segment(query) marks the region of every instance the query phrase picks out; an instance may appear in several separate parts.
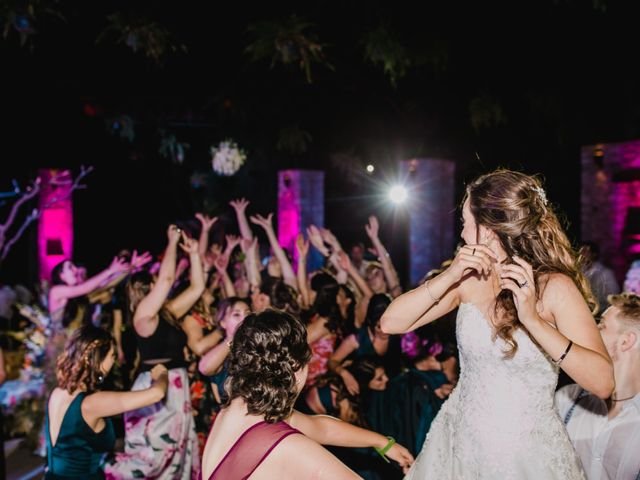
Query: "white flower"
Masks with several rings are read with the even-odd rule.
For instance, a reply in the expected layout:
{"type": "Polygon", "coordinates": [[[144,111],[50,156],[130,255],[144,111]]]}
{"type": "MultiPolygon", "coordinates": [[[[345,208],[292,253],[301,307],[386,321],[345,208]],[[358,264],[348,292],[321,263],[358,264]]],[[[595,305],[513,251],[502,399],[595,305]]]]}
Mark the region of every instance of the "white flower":
{"type": "Polygon", "coordinates": [[[225,176],[233,176],[246,161],[246,155],[244,151],[238,148],[237,144],[231,140],[221,141],[217,147],[211,146],[210,148],[210,152],[212,156],[212,168],[217,174],[225,176]]]}

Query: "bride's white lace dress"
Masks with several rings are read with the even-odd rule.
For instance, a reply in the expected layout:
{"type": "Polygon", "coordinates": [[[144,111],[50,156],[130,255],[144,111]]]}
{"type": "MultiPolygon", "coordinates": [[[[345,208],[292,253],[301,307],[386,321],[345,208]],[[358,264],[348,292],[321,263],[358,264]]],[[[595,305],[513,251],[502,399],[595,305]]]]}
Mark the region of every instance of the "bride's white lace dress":
{"type": "Polygon", "coordinates": [[[515,335],[519,348],[513,359],[504,359],[505,343],[500,339],[493,340],[493,327],[477,306],[464,302],[459,309],[457,319],[457,335],[460,358],[461,373],[458,385],[433,422],[421,452],[405,479],[417,480],[510,479],[561,480],[585,479],[584,472],[560,418],[554,407],[554,391],[557,383],[558,369],[541,349],[535,345],[524,331],[518,330],[515,335]]]}

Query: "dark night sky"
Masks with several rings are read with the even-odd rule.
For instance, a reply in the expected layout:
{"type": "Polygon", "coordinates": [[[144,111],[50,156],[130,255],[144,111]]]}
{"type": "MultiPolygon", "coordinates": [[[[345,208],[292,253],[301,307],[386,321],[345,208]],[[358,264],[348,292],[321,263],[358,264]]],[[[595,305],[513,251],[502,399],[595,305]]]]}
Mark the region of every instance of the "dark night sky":
{"type": "MultiPolygon", "coordinates": [[[[263,213],[275,207],[275,171],[282,167],[321,168],[327,172],[327,225],[347,240],[364,239],[363,224],[368,213],[377,213],[370,200],[374,186],[357,175],[368,162],[377,165],[379,171],[391,170],[398,160],[422,156],[439,156],[457,161],[459,185],[481,173],[501,165],[545,175],[549,196],[571,220],[571,233],[576,239],[579,231],[579,146],[640,138],[640,76],[637,70],[637,13],[630,7],[634,2],[552,0],[494,3],[428,2],[420,13],[411,3],[318,1],[302,7],[293,2],[256,6],[217,2],[214,12],[205,11],[200,2],[156,3],[132,12],[130,2],[51,2],[65,15],[65,22],[47,16],[38,19],[38,33],[21,49],[15,30],[0,42],[0,55],[3,65],[1,190],[8,190],[10,178],[29,179],[39,167],[93,165],[96,169],[87,180],[90,189],[76,193],[76,259],[93,268],[102,267],[119,247],[132,246],[160,250],[167,222],[188,218],[202,206],[205,193],[191,190],[188,177],[195,171],[210,171],[208,146],[230,136],[249,152],[249,163],[234,179],[209,182],[209,210],[226,216],[222,226],[232,225],[226,201],[241,194],[254,200],[254,209],[263,213]],[[308,85],[299,69],[251,62],[243,50],[253,40],[246,27],[253,22],[286,18],[293,12],[310,21],[334,70],[313,64],[313,83],[308,85]],[[114,42],[95,43],[108,15],[117,11],[162,22],[189,51],[169,55],[162,67],[114,42]],[[381,23],[394,31],[414,62],[394,89],[380,68],[363,60],[363,36],[381,23]],[[478,98],[490,99],[504,111],[505,122],[476,130],[471,124],[470,105],[478,98]],[[313,137],[305,154],[283,153],[276,148],[279,130],[296,124],[313,137]],[[191,145],[181,167],[158,155],[160,127],[191,145]],[[108,133],[106,120],[123,113],[134,118],[136,135],[132,144],[108,133]]],[[[0,271],[4,280],[26,279],[33,270],[33,233],[23,239],[0,271]]]]}

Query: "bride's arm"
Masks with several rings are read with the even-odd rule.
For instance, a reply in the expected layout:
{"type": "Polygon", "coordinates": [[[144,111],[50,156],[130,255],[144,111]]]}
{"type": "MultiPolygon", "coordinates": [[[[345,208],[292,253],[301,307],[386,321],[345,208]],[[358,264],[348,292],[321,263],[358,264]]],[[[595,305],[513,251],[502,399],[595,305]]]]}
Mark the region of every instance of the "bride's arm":
{"type": "Polygon", "coordinates": [[[504,267],[502,287],[513,292],[519,319],[539,345],[557,362],[561,359],[560,366],[565,372],[586,390],[603,399],[609,398],[614,388],[613,366],[593,317],[584,299],[572,279],[565,275],[557,273],[549,275],[542,296],[543,311],[548,311],[552,316],[557,328],[541,318],[536,307],[538,300],[535,290],[534,276],[531,267],[521,259],[514,258],[519,266],[510,265],[504,267]]]}
{"type": "Polygon", "coordinates": [[[403,333],[414,330],[443,316],[458,306],[460,302],[460,295],[459,288],[464,278],[471,274],[489,274],[492,268],[492,259],[495,260],[495,254],[487,247],[483,245],[467,245],[461,248],[449,267],[444,272],[415,289],[401,295],[394,299],[385,312],[381,319],[381,328],[385,333],[394,334],[403,333]]]}

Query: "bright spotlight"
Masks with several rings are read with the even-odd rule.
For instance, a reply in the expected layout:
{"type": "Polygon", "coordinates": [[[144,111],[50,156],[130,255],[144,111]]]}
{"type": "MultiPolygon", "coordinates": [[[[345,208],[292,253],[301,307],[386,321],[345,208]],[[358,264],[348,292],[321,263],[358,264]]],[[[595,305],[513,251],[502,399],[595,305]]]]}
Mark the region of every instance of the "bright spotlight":
{"type": "Polygon", "coordinates": [[[366,171],[370,174],[374,172],[375,168],[374,165],[370,164],[369,163],[366,167],[366,171]]]}
{"type": "Polygon", "coordinates": [[[408,198],[408,193],[405,187],[401,185],[395,185],[390,189],[389,193],[389,197],[392,202],[396,204],[400,204],[404,202],[408,198]]]}

